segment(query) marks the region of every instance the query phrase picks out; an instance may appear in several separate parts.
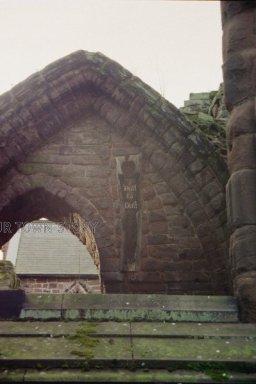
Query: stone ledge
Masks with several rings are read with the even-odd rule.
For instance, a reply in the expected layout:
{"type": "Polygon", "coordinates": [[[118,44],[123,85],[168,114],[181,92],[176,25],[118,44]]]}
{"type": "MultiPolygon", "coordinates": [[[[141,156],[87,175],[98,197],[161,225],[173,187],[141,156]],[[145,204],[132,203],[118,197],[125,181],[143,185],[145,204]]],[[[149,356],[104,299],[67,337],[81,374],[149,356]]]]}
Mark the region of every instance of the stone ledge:
{"type": "Polygon", "coordinates": [[[136,294],[97,294],[89,295],[77,294],[73,295],[67,294],[60,295],[42,294],[28,294],[24,306],[20,315],[20,319],[25,320],[59,320],[63,319],[70,320],[74,320],[121,321],[183,321],[216,322],[234,322],[238,321],[238,316],[236,298],[229,296],[203,296],[173,295],[160,295],[154,294],[150,295],[136,294]]]}

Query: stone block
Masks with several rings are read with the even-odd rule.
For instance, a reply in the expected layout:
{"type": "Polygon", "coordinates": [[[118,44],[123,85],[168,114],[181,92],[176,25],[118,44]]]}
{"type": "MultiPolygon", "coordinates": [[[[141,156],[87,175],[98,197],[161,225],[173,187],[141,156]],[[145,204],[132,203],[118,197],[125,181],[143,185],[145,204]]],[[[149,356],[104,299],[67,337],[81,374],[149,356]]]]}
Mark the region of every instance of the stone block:
{"type": "Polygon", "coordinates": [[[195,174],[201,171],[204,167],[204,165],[200,159],[196,159],[195,161],[191,163],[188,167],[191,173],[194,174],[195,174]]]}
{"type": "Polygon", "coordinates": [[[256,169],[256,133],[251,133],[249,134],[244,134],[234,138],[232,142],[232,149],[228,153],[228,164],[230,173],[247,168],[248,169],[256,169]]]}
{"type": "Polygon", "coordinates": [[[240,319],[245,322],[249,322],[256,323],[256,288],[255,290],[256,284],[256,271],[240,274],[234,281],[234,292],[238,299],[239,311],[240,315],[240,319]]]}
{"type": "Polygon", "coordinates": [[[200,189],[205,187],[207,185],[215,179],[214,175],[211,170],[208,167],[201,170],[201,171],[196,174],[195,179],[197,184],[200,189]]]}
{"type": "Polygon", "coordinates": [[[206,273],[204,273],[189,271],[189,266],[186,271],[181,270],[179,271],[175,271],[165,272],[164,277],[164,281],[169,282],[173,281],[174,282],[198,282],[196,283],[203,282],[208,282],[210,276],[206,273]]]}
{"type": "Polygon", "coordinates": [[[200,247],[198,242],[198,247],[196,248],[188,248],[184,249],[180,252],[179,257],[181,261],[188,261],[192,262],[193,260],[193,267],[194,265],[194,261],[201,257],[202,251],[202,250],[200,247]]]}
{"type": "Polygon", "coordinates": [[[225,102],[228,110],[232,110],[234,106],[240,103],[245,99],[249,97],[254,97],[256,93],[256,67],[255,63],[256,49],[249,48],[251,49],[246,49],[241,52],[229,55],[223,66],[224,74],[224,82],[225,102]]]}
{"type": "Polygon", "coordinates": [[[193,248],[199,249],[201,247],[200,240],[194,235],[195,236],[191,235],[193,236],[184,237],[178,240],[180,244],[181,249],[183,249],[183,250],[188,248],[191,249],[195,249],[193,248]]]}
{"type": "Polygon", "coordinates": [[[149,223],[149,229],[151,233],[167,233],[168,229],[167,222],[165,221],[156,221],[158,222],[153,222],[149,223]]]}
{"type": "Polygon", "coordinates": [[[143,196],[144,201],[145,200],[148,200],[153,199],[156,195],[154,190],[152,186],[153,185],[149,185],[149,186],[143,188],[142,192],[143,196]]]}
{"type": "Polygon", "coordinates": [[[248,133],[256,133],[256,126],[255,103],[255,98],[251,99],[248,99],[241,104],[237,106],[233,109],[228,122],[227,127],[227,134],[228,142],[232,142],[235,137],[248,133]]]}
{"type": "Polygon", "coordinates": [[[165,212],[168,217],[168,221],[169,221],[169,217],[174,216],[172,215],[177,215],[181,214],[182,210],[181,209],[178,205],[179,204],[172,206],[173,205],[164,206],[164,208],[165,212]]]}
{"type": "Polygon", "coordinates": [[[97,239],[96,240],[99,251],[99,252],[101,256],[101,261],[104,258],[110,258],[114,256],[115,256],[116,252],[115,253],[115,248],[113,246],[107,247],[105,247],[104,243],[102,247],[99,247],[97,239]]]}
{"type": "Polygon", "coordinates": [[[189,237],[193,234],[193,230],[190,228],[183,228],[179,226],[169,224],[169,233],[171,233],[172,237],[176,238],[178,243],[180,243],[181,245],[183,238],[185,238],[189,237]]]}
{"type": "Polygon", "coordinates": [[[148,235],[147,237],[147,241],[149,245],[156,245],[167,244],[174,240],[174,238],[172,241],[172,237],[170,235],[166,234],[154,234],[152,235],[148,235]]]}
{"type": "Polygon", "coordinates": [[[225,28],[223,34],[223,54],[224,60],[231,54],[247,48],[251,46],[256,46],[256,36],[253,30],[254,26],[255,11],[251,11],[249,12],[245,12],[234,15],[225,28]]]}
{"type": "Polygon", "coordinates": [[[154,186],[157,193],[161,194],[163,193],[167,193],[169,190],[168,185],[164,182],[160,182],[156,184],[154,185],[156,186],[154,186]]]}
{"type": "Polygon", "coordinates": [[[187,170],[183,173],[186,175],[186,178],[189,178],[192,177],[191,173],[188,169],[189,166],[195,161],[196,157],[196,156],[192,148],[191,147],[187,147],[187,149],[181,154],[180,155],[178,160],[179,164],[182,164],[182,168],[187,170]],[[189,172],[190,176],[190,177],[188,175],[189,172]]]}
{"type": "Polygon", "coordinates": [[[203,192],[205,192],[210,198],[214,197],[218,194],[220,193],[224,193],[225,192],[224,188],[217,180],[213,180],[213,181],[206,185],[204,188],[203,192]]]}
{"type": "MultiPolygon", "coordinates": [[[[152,155],[150,159],[150,160],[154,166],[158,169],[160,169],[169,161],[169,157],[167,154],[160,150],[155,150],[152,155]]],[[[154,150],[154,146],[152,146],[152,151],[154,150]]]]}
{"type": "Polygon", "coordinates": [[[148,256],[151,257],[155,258],[159,260],[167,259],[171,262],[173,262],[176,257],[177,259],[177,253],[179,249],[177,245],[175,244],[163,244],[165,245],[148,246],[148,256]]]}
{"type": "Polygon", "coordinates": [[[150,200],[147,202],[147,206],[148,210],[158,209],[162,208],[162,204],[160,199],[157,197],[155,198],[154,198],[150,200]]]}
{"type": "Polygon", "coordinates": [[[190,97],[191,100],[202,100],[209,101],[210,99],[209,92],[202,92],[200,93],[190,93],[189,97],[190,97]]]}
{"type": "Polygon", "coordinates": [[[105,293],[116,293],[125,292],[125,288],[123,282],[109,281],[105,281],[107,282],[104,282],[105,293]]]}
{"type": "Polygon", "coordinates": [[[217,213],[225,209],[225,194],[222,192],[211,199],[210,204],[212,208],[213,208],[215,213],[217,213]]]}
{"type": "Polygon", "coordinates": [[[160,176],[158,181],[162,181],[163,179],[167,182],[169,183],[171,178],[175,175],[176,175],[180,172],[180,168],[175,159],[172,159],[172,161],[167,162],[164,166],[160,171],[160,176]]]}
{"type": "Polygon", "coordinates": [[[244,227],[236,229],[231,237],[230,248],[231,261],[232,273],[233,276],[243,273],[243,272],[256,271],[256,226],[244,226],[244,227]]]}
{"type": "Polygon", "coordinates": [[[186,216],[181,214],[177,214],[173,213],[172,215],[168,216],[168,224],[171,226],[173,226],[181,228],[186,229],[191,227],[191,224],[189,220],[186,216]]]}
{"type": "Polygon", "coordinates": [[[149,222],[153,223],[158,222],[164,221],[166,220],[166,216],[164,210],[162,209],[158,210],[156,210],[149,212],[149,222]]]}
{"type": "Polygon", "coordinates": [[[174,261],[175,258],[171,258],[170,262],[166,261],[162,262],[151,258],[146,260],[143,264],[143,271],[162,271],[160,272],[167,271],[175,271],[177,270],[177,266],[175,262],[174,261]]]}
{"type": "Polygon", "coordinates": [[[177,204],[177,200],[174,194],[172,193],[164,193],[160,195],[161,200],[164,206],[169,206],[167,205],[176,206],[177,204]]]}
{"type": "Polygon", "coordinates": [[[170,129],[168,129],[166,133],[163,136],[164,139],[167,146],[171,147],[177,139],[177,134],[170,129]]]}
{"type": "Polygon", "coordinates": [[[225,26],[227,22],[229,22],[236,14],[240,15],[241,13],[254,6],[254,2],[248,1],[241,1],[236,0],[238,1],[223,1],[221,2],[222,20],[222,24],[225,26]]]}
{"type": "Polygon", "coordinates": [[[183,205],[185,207],[187,206],[198,199],[198,195],[196,194],[194,190],[190,189],[184,192],[179,196],[179,200],[183,205]]]}
{"type": "Polygon", "coordinates": [[[136,273],[136,275],[131,278],[130,279],[128,275],[128,280],[138,282],[153,283],[162,282],[161,275],[161,273],[153,270],[153,272],[142,272],[136,273]]]}
{"type": "Polygon", "coordinates": [[[256,190],[256,170],[244,170],[236,172],[231,176],[227,185],[227,208],[228,220],[230,224],[233,228],[237,228],[246,225],[256,225],[256,206],[255,202],[256,190]]]}
{"type": "Polygon", "coordinates": [[[102,257],[100,263],[100,269],[102,273],[109,272],[115,272],[119,271],[120,265],[120,261],[118,258],[108,257],[109,258],[102,257]]]}
{"type": "Polygon", "coordinates": [[[124,278],[122,273],[120,272],[103,272],[102,275],[102,280],[105,282],[103,283],[111,281],[116,282],[123,281],[124,278]]]}
{"type": "Polygon", "coordinates": [[[204,210],[208,217],[211,218],[215,217],[215,215],[216,215],[214,210],[213,208],[210,204],[209,202],[208,205],[207,203],[204,207],[204,210]]]}
{"type": "Polygon", "coordinates": [[[126,284],[125,288],[127,292],[138,293],[166,293],[166,285],[162,282],[156,282],[158,283],[150,282],[131,282],[126,284]]]}
{"type": "Polygon", "coordinates": [[[182,137],[178,137],[180,138],[171,146],[170,151],[171,155],[174,161],[175,160],[179,160],[184,153],[188,151],[188,143],[186,139],[182,137]]]}
{"type": "Polygon", "coordinates": [[[173,191],[174,191],[179,195],[183,193],[185,191],[189,189],[189,184],[186,179],[183,175],[184,174],[180,173],[173,177],[171,179],[170,183],[172,187],[173,191]]]}
{"type": "Polygon", "coordinates": [[[150,181],[154,184],[158,183],[163,181],[163,180],[160,174],[156,173],[149,173],[147,176],[150,181]]]}

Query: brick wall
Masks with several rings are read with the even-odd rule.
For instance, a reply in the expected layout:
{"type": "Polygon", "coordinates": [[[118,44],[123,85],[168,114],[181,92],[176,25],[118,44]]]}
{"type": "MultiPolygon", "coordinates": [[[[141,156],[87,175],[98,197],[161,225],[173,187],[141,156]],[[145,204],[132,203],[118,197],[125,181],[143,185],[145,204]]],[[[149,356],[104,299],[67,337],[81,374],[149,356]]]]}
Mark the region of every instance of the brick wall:
{"type": "Polygon", "coordinates": [[[66,293],[100,293],[101,291],[99,279],[77,279],[65,277],[25,277],[19,276],[21,281],[21,288],[24,289],[26,293],[66,293]]]}

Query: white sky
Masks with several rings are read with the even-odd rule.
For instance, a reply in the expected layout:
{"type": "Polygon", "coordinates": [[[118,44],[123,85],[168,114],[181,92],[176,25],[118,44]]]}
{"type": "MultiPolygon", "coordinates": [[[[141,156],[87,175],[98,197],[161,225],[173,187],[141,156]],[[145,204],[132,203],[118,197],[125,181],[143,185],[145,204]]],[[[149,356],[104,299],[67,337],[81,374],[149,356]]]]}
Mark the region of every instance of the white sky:
{"type": "Polygon", "coordinates": [[[0,94],[38,70],[57,59],[79,49],[102,52],[110,58],[117,61],[158,91],[166,98],[178,107],[183,105],[183,101],[188,98],[190,92],[210,91],[217,88],[222,80],[221,31],[220,8],[219,1],[175,1],[153,0],[0,0],[0,44],[1,50],[0,73],[0,94]]]}

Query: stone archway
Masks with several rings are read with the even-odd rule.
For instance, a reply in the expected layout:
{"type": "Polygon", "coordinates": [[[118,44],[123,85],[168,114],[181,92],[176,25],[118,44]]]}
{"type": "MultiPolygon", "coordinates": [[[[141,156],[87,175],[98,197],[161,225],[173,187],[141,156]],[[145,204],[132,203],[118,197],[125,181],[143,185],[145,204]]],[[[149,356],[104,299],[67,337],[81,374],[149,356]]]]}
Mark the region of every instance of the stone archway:
{"type": "Polygon", "coordinates": [[[164,100],[160,95],[119,65],[102,55],[79,51],[52,64],[0,97],[1,124],[0,137],[4,145],[0,170],[3,180],[1,187],[1,220],[9,221],[16,216],[15,202],[26,189],[45,188],[72,207],[83,217],[99,221],[95,235],[100,257],[101,272],[107,292],[225,293],[229,290],[226,253],[227,249],[225,198],[226,167],[202,133],[198,132],[173,105],[164,100]]]}

